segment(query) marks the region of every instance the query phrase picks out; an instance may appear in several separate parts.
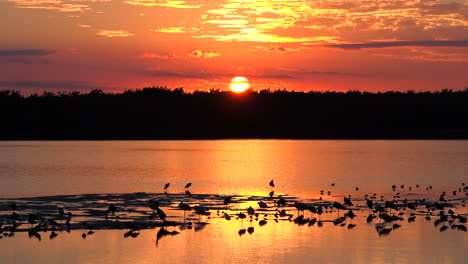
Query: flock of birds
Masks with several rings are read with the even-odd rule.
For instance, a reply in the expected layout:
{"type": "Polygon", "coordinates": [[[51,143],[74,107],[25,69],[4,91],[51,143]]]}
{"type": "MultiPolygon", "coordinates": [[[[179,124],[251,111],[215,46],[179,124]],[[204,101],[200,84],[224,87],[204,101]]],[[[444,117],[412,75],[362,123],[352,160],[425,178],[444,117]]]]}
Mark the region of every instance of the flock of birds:
{"type": "MultiPolygon", "coordinates": [[[[410,193],[401,193],[407,190],[422,189],[418,186],[392,185],[391,199],[385,200],[383,195],[379,197],[376,192],[371,195],[365,194],[363,198],[353,198],[349,195],[341,198],[325,201],[322,197],[326,192],[320,189],[320,198],[299,201],[294,197],[283,195],[275,195],[275,183],[273,179],[269,182],[270,190],[268,196],[250,196],[234,195],[230,196],[212,195],[193,195],[190,191],[191,183],[186,183],[183,194],[169,194],[170,182],[164,185],[163,194],[154,194],[138,193],[123,195],[91,195],[6,199],[0,205],[0,239],[11,237],[17,232],[27,232],[29,237],[42,240],[44,235],[54,240],[62,231],[80,230],[83,240],[92,235],[99,229],[125,229],[124,238],[137,238],[141,229],[160,228],[156,235],[156,245],[162,237],[181,234],[174,229],[169,231],[169,226],[178,226],[180,231],[187,229],[200,230],[213,219],[219,218],[228,221],[235,219],[241,221],[241,227],[238,231],[239,236],[255,233],[254,223],[258,222],[260,228],[271,221],[278,222],[283,221],[292,222],[300,226],[315,226],[322,227],[326,224],[354,229],[358,224],[354,219],[359,216],[365,217],[367,225],[374,226],[378,236],[386,236],[401,227],[404,222],[412,223],[418,218],[433,221],[433,225],[441,232],[448,230],[466,231],[467,214],[465,209],[465,201],[468,194],[468,187],[463,183],[450,192],[441,192],[437,199],[422,198],[410,193]],[[183,210],[183,215],[168,216],[168,210],[183,210]],[[244,221],[250,224],[244,229],[244,221]],[[73,207],[78,201],[83,204],[73,207]],[[53,203],[44,205],[45,200],[53,203]],[[68,203],[68,208],[62,207],[68,203]],[[250,204],[249,208],[244,204],[250,204]],[[108,203],[102,202],[107,199],[108,203]]],[[[427,186],[426,191],[432,190],[432,186],[427,186]]],[[[331,183],[329,187],[334,187],[336,183],[331,183]]],[[[327,195],[331,195],[331,191],[327,191],[327,195]]],[[[356,186],[355,191],[360,189],[356,186]]]]}

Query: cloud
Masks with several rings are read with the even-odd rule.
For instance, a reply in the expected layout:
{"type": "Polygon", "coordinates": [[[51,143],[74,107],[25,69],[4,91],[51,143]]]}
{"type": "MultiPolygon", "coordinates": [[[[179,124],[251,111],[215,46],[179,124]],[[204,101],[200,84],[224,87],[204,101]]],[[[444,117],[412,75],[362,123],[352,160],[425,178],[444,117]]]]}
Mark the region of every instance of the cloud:
{"type": "MultiPolygon", "coordinates": [[[[68,12],[83,12],[89,9],[89,5],[77,4],[64,3],[60,0],[8,0],[9,2],[13,2],[16,6],[18,8],[38,9],[55,11],[68,12]]],[[[86,2],[85,0],[82,2],[86,2]]]]}
{"type": "Polygon", "coordinates": [[[221,54],[220,53],[212,52],[204,52],[200,50],[195,50],[189,53],[190,58],[191,57],[198,58],[212,58],[221,56],[221,54]]]}
{"type": "Polygon", "coordinates": [[[190,5],[185,3],[187,2],[180,0],[132,0],[130,1],[124,1],[124,4],[125,3],[133,5],[143,5],[148,7],[157,6],[175,8],[187,9],[194,8],[199,8],[203,5],[190,5]]]}
{"type": "Polygon", "coordinates": [[[206,52],[202,55],[206,58],[210,58],[217,57],[221,55],[220,53],[210,52],[206,52]]]}
{"type": "Polygon", "coordinates": [[[6,59],[7,60],[0,58],[0,63],[17,64],[48,64],[49,62],[48,60],[42,59],[35,59],[24,57],[26,58],[20,57],[22,58],[6,59]]]}
{"type": "Polygon", "coordinates": [[[198,31],[199,31],[199,29],[194,27],[189,28],[183,27],[162,27],[164,28],[156,29],[151,30],[155,32],[168,33],[194,33],[198,31]]]}
{"type": "Polygon", "coordinates": [[[151,74],[149,75],[160,77],[174,77],[178,78],[195,79],[211,79],[215,77],[217,77],[217,75],[211,73],[203,72],[195,72],[197,73],[189,72],[185,72],[187,73],[181,72],[165,71],[161,70],[157,70],[147,69],[147,72],[151,74]]]}
{"type": "Polygon", "coordinates": [[[138,56],[141,58],[156,59],[160,59],[167,60],[174,59],[178,58],[178,56],[174,54],[168,54],[162,55],[150,52],[144,52],[140,55],[138,56]]]}
{"type": "Polygon", "coordinates": [[[5,50],[0,50],[0,56],[45,56],[47,55],[56,53],[56,51],[54,50],[40,49],[3,49],[5,50]]]}
{"type": "Polygon", "coordinates": [[[53,81],[31,80],[0,80],[0,87],[7,88],[24,88],[47,89],[103,89],[104,87],[95,86],[86,82],[78,81],[53,81]]]}
{"type": "Polygon", "coordinates": [[[152,30],[156,32],[173,33],[185,33],[184,27],[163,27],[165,28],[158,29],[152,30]]]}
{"type": "Polygon", "coordinates": [[[292,75],[278,74],[260,74],[258,75],[245,75],[248,77],[266,79],[293,79],[296,77],[290,76],[292,75]]]}
{"type": "Polygon", "coordinates": [[[427,41],[392,41],[374,42],[354,43],[338,44],[334,44],[326,45],[325,47],[333,48],[348,49],[354,49],[377,48],[384,48],[407,47],[464,47],[468,47],[468,40],[448,41],[450,40],[429,40],[427,41]]]}
{"type": "Polygon", "coordinates": [[[264,51],[277,53],[282,54],[295,51],[300,51],[300,48],[297,48],[287,47],[283,45],[279,45],[281,46],[255,46],[250,49],[252,51],[264,51]]]}
{"type": "Polygon", "coordinates": [[[134,34],[127,31],[119,30],[98,30],[100,31],[95,34],[103,36],[110,38],[117,37],[126,37],[133,36],[134,34]]]}

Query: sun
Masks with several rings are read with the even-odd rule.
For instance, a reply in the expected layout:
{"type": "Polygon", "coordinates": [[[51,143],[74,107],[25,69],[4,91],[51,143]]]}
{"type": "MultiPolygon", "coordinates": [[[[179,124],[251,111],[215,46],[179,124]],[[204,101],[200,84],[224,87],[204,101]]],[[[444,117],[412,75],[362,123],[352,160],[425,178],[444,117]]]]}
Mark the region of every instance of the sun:
{"type": "Polygon", "coordinates": [[[229,86],[232,91],[236,93],[241,93],[249,89],[250,86],[247,78],[239,76],[232,78],[230,85],[229,86]]]}

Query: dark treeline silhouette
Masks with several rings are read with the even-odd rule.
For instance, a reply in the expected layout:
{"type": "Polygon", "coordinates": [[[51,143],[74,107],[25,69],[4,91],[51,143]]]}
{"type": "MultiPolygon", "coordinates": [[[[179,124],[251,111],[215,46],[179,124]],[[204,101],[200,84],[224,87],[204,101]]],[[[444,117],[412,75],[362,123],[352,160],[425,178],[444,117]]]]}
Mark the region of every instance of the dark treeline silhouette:
{"type": "Polygon", "coordinates": [[[18,92],[9,90],[0,91],[0,108],[2,115],[0,130],[0,139],[7,140],[36,139],[206,139],[229,138],[271,138],[320,139],[324,138],[371,139],[377,138],[388,139],[417,139],[468,138],[468,88],[462,91],[445,90],[433,92],[394,92],[374,93],[354,91],[344,92],[300,92],[281,90],[272,91],[268,90],[252,91],[241,94],[218,90],[187,92],[180,88],[172,90],[162,87],[154,87],[138,90],[128,90],[122,93],[105,93],[99,90],[83,93],[78,92],[58,93],[45,92],[41,95],[33,94],[25,97],[18,92]]]}

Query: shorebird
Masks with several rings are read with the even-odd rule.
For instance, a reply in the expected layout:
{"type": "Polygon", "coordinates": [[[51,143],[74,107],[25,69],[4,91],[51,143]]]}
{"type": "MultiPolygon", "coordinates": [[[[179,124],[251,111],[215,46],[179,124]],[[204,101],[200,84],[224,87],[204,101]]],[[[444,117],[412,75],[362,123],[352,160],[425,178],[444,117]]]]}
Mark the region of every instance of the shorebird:
{"type": "Polygon", "coordinates": [[[202,206],[194,206],[193,208],[195,211],[199,216],[199,222],[201,222],[201,215],[208,215],[210,214],[207,209],[202,206]]]}
{"type": "Polygon", "coordinates": [[[156,213],[158,216],[162,221],[164,224],[166,221],[166,217],[167,217],[164,211],[162,210],[158,207],[156,209],[156,213]]]}
{"type": "MultiPolygon", "coordinates": [[[[275,187],[275,183],[272,179],[269,184],[271,188],[271,190],[274,194],[275,187]]],[[[272,196],[271,194],[270,196],[272,196]]]]}
{"type": "Polygon", "coordinates": [[[54,231],[53,230],[49,237],[51,240],[58,236],[58,234],[54,231]]]}
{"type": "Polygon", "coordinates": [[[281,198],[277,201],[276,202],[277,206],[280,207],[285,207],[287,202],[286,201],[284,198],[281,198]]]}
{"type": "Polygon", "coordinates": [[[305,211],[307,209],[307,205],[303,203],[297,202],[297,200],[294,204],[294,206],[297,210],[299,216],[299,211],[302,211],[302,214],[304,214],[304,209],[305,211]]]}
{"type": "Polygon", "coordinates": [[[268,206],[265,202],[261,201],[258,202],[259,207],[263,209],[268,208],[268,206]]]}
{"type": "Polygon", "coordinates": [[[167,191],[170,185],[170,183],[166,183],[164,187],[164,193],[167,194],[167,191]]]}
{"type": "Polygon", "coordinates": [[[153,214],[154,213],[155,215],[156,211],[156,210],[159,206],[158,202],[155,200],[153,199],[149,201],[149,205],[150,209],[154,210],[153,214]]]}
{"type": "Polygon", "coordinates": [[[187,183],[185,186],[185,194],[189,195],[190,197],[191,193],[189,190],[190,186],[191,188],[192,183],[187,183]]]}
{"type": "Polygon", "coordinates": [[[352,203],[350,198],[344,197],[344,203],[349,206],[353,206],[353,203],[352,203]]]}
{"type": "Polygon", "coordinates": [[[254,215],[255,214],[255,210],[250,206],[247,210],[248,214],[250,215],[254,215]]]}
{"type": "Polygon", "coordinates": [[[154,210],[153,215],[149,217],[151,220],[155,213],[160,219],[161,219],[164,224],[166,220],[165,220],[167,216],[166,215],[164,211],[159,208],[159,203],[155,200],[153,199],[149,201],[149,207],[154,210]]]}
{"type": "Polygon", "coordinates": [[[178,206],[178,208],[182,209],[184,212],[184,221],[185,223],[186,215],[186,211],[190,211],[191,209],[190,205],[182,202],[180,202],[178,206]]]}
{"type": "Polygon", "coordinates": [[[230,196],[226,196],[224,199],[223,203],[225,206],[225,211],[227,211],[227,207],[228,205],[231,201],[232,197],[230,196]]]}
{"type": "Polygon", "coordinates": [[[340,203],[335,201],[333,204],[334,207],[338,209],[338,218],[339,216],[339,212],[340,208],[342,210],[347,210],[347,208],[343,205],[340,203]]]}
{"type": "Polygon", "coordinates": [[[317,213],[319,216],[319,221],[321,224],[320,217],[321,219],[321,214],[323,214],[323,210],[322,206],[319,206],[317,209],[317,213]]]}

